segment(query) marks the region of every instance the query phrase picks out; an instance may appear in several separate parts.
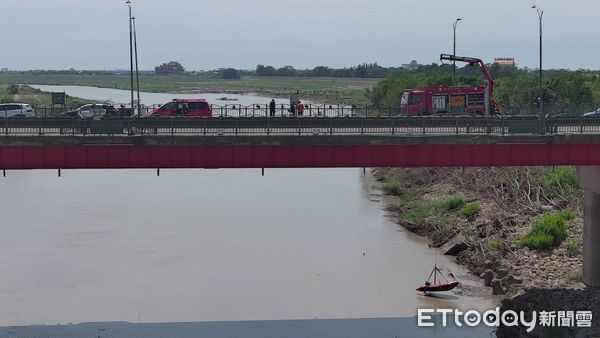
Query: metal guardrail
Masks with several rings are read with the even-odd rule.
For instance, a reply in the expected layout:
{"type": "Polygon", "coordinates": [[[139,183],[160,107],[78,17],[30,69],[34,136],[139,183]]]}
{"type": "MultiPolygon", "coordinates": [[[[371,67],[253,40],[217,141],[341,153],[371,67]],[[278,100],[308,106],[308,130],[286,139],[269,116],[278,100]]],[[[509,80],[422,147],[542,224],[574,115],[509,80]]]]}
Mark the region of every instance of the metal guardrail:
{"type": "MultiPolygon", "coordinates": [[[[386,116],[390,117],[400,115],[399,108],[385,107],[375,107],[367,105],[362,106],[334,104],[305,104],[303,115],[305,117],[351,117],[386,116]]],[[[210,104],[211,109],[214,117],[279,117],[297,115],[292,113],[289,104],[277,104],[272,116],[269,108],[269,104],[256,104],[244,105],[233,102],[220,105],[216,104],[210,104]]],[[[77,109],[77,107],[34,107],[36,116],[42,118],[54,118],[59,117],[62,112],[72,111],[77,109]]],[[[140,111],[142,116],[146,116],[161,105],[153,105],[149,106],[142,106],[140,111]]],[[[122,117],[131,116],[131,107],[118,107],[122,117]]]]}
{"type": "Polygon", "coordinates": [[[553,134],[600,133],[600,119],[571,116],[541,119],[534,116],[522,116],[509,118],[487,117],[262,117],[246,118],[242,117],[204,118],[181,117],[175,118],[113,118],[98,120],[65,119],[57,118],[0,118],[0,136],[23,135],[143,135],[147,134],[160,135],[345,135],[404,135],[479,134],[483,135],[530,134],[553,134]]]}

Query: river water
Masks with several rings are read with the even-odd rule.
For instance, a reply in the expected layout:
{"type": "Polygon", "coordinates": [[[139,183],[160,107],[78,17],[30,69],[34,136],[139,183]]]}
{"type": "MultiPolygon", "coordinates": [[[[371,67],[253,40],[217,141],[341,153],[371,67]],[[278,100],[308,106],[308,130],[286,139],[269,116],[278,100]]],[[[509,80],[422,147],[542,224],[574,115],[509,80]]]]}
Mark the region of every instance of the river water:
{"type": "MultiPolygon", "coordinates": [[[[168,93],[154,93],[140,92],[140,99],[141,103],[148,106],[155,105],[161,105],[175,98],[184,99],[200,98],[207,99],[209,103],[220,105],[239,105],[268,104],[272,98],[268,97],[262,97],[251,94],[246,95],[213,93],[194,94],[168,93]],[[219,98],[227,97],[230,101],[220,101],[219,98]]],[[[110,101],[116,104],[130,104],[131,100],[131,92],[126,90],[112,89],[81,86],[32,85],[28,86],[48,92],[65,92],[71,96],[83,98],[100,102],[110,101]]],[[[274,98],[277,104],[289,104],[289,99],[274,98]]],[[[137,92],[133,95],[137,100],[137,92]]],[[[308,103],[311,101],[303,100],[304,102],[308,103]]]]}
{"type": "MultiPolygon", "coordinates": [[[[453,271],[463,282],[478,287],[480,282],[468,280],[468,273],[436,250],[429,248],[424,240],[404,231],[387,215],[380,194],[372,188],[373,178],[359,169],[272,169],[262,174],[257,170],[162,170],[159,178],[153,170],[63,170],[61,178],[55,171],[9,171],[6,178],[0,178],[0,202],[2,235],[0,239],[0,325],[18,325],[122,321],[145,323],[332,318],[367,318],[414,317],[419,307],[474,309],[489,309],[497,306],[489,299],[451,294],[444,298],[425,297],[414,290],[428,277],[434,262],[453,271]]],[[[96,88],[92,100],[101,97],[105,90],[96,88]]],[[[81,94],[67,89],[67,94],[77,96],[81,94]]]]}

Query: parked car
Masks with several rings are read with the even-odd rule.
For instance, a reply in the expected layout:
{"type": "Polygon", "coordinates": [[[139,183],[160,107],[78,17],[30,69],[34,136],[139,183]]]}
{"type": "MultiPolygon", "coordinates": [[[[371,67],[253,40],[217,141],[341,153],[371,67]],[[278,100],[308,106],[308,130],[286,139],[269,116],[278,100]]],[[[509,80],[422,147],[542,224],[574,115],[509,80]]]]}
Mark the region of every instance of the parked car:
{"type": "Polygon", "coordinates": [[[584,117],[596,117],[600,116],[600,108],[596,109],[595,111],[589,112],[583,114],[584,117]]]}
{"type": "Polygon", "coordinates": [[[77,110],[73,110],[71,111],[61,112],[59,115],[59,117],[64,118],[78,118],[79,115],[78,114],[79,111],[77,110]]]}
{"type": "Polygon", "coordinates": [[[29,104],[19,103],[5,103],[0,105],[0,117],[35,117],[35,113],[33,108],[29,104]]]}
{"type": "Polygon", "coordinates": [[[206,117],[212,116],[212,112],[209,103],[204,99],[173,99],[173,100],[150,112],[149,117],[168,117],[183,116],[206,117]]]}
{"type": "Polygon", "coordinates": [[[119,116],[119,111],[114,105],[108,104],[103,104],[93,103],[84,105],[73,111],[69,111],[61,113],[59,117],[70,118],[93,119],[99,119],[103,117],[110,116],[119,116]]]}

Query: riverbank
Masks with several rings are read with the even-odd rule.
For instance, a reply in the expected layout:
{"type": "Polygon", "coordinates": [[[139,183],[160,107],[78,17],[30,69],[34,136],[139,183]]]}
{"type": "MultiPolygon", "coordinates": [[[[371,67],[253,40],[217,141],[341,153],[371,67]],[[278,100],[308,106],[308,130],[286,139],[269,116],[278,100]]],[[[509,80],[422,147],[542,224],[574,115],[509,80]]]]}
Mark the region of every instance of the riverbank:
{"type": "Polygon", "coordinates": [[[527,311],[593,311],[592,327],[588,329],[570,328],[550,331],[542,327],[527,335],[522,327],[511,328],[501,327],[497,333],[499,337],[544,337],[551,333],[558,337],[576,336],[587,337],[589,333],[600,334],[600,294],[598,289],[588,288],[581,281],[582,275],[583,195],[578,185],[574,167],[541,168],[439,168],[399,169],[381,168],[373,170],[382,191],[391,197],[387,207],[399,225],[429,239],[429,245],[438,247],[448,255],[455,256],[456,262],[464,266],[488,286],[487,293],[502,296],[502,310],[527,311]],[[557,241],[545,242],[531,234],[548,224],[565,232],[557,241]]]}
{"type": "Polygon", "coordinates": [[[473,274],[482,278],[487,286],[491,287],[490,293],[512,297],[531,287],[552,288],[562,287],[581,288],[582,256],[581,244],[582,238],[582,195],[577,185],[574,168],[548,169],[544,168],[444,169],[382,169],[376,169],[374,173],[382,185],[382,190],[389,195],[397,196],[397,202],[389,205],[389,209],[395,216],[399,224],[411,231],[429,238],[431,246],[439,247],[447,254],[455,256],[457,262],[467,267],[473,274]],[[555,246],[539,250],[523,245],[523,240],[534,224],[544,217],[560,210],[568,210],[574,215],[566,222],[566,236],[555,246]]]}
{"type": "MultiPolygon", "coordinates": [[[[300,97],[309,100],[331,104],[354,104],[361,105],[368,102],[367,89],[375,87],[381,79],[342,78],[262,77],[249,76],[238,80],[226,80],[196,75],[163,76],[144,74],[139,74],[140,90],[145,92],[160,93],[219,93],[242,94],[254,93],[263,96],[281,98],[289,98],[290,93],[300,92],[300,97]]],[[[60,85],[71,85],[130,90],[130,76],[122,74],[42,74],[20,73],[0,73],[0,85],[19,84],[60,85]]]]}

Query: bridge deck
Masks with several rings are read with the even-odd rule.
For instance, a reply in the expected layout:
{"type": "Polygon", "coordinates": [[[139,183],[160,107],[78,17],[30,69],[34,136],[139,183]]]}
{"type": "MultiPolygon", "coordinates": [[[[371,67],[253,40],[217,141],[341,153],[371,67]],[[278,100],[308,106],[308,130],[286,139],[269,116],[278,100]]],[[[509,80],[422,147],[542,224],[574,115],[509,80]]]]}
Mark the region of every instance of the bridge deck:
{"type": "Polygon", "coordinates": [[[544,136],[524,135],[509,136],[475,135],[403,136],[275,136],[155,136],[149,135],[127,136],[20,136],[0,137],[0,169],[56,169],[79,168],[290,168],[313,167],[370,167],[379,166],[402,167],[499,166],[600,165],[600,135],[585,135],[548,135],[544,136]]]}
{"type": "Polygon", "coordinates": [[[268,118],[207,118],[83,120],[50,118],[28,119],[0,119],[0,169],[131,168],[253,168],[298,167],[355,167],[388,166],[401,167],[436,166],[600,165],[600,119],[569,117],[542,119],[529,117],[501,118],[408,118],[396,117],[374,118],[268,118]]]}

